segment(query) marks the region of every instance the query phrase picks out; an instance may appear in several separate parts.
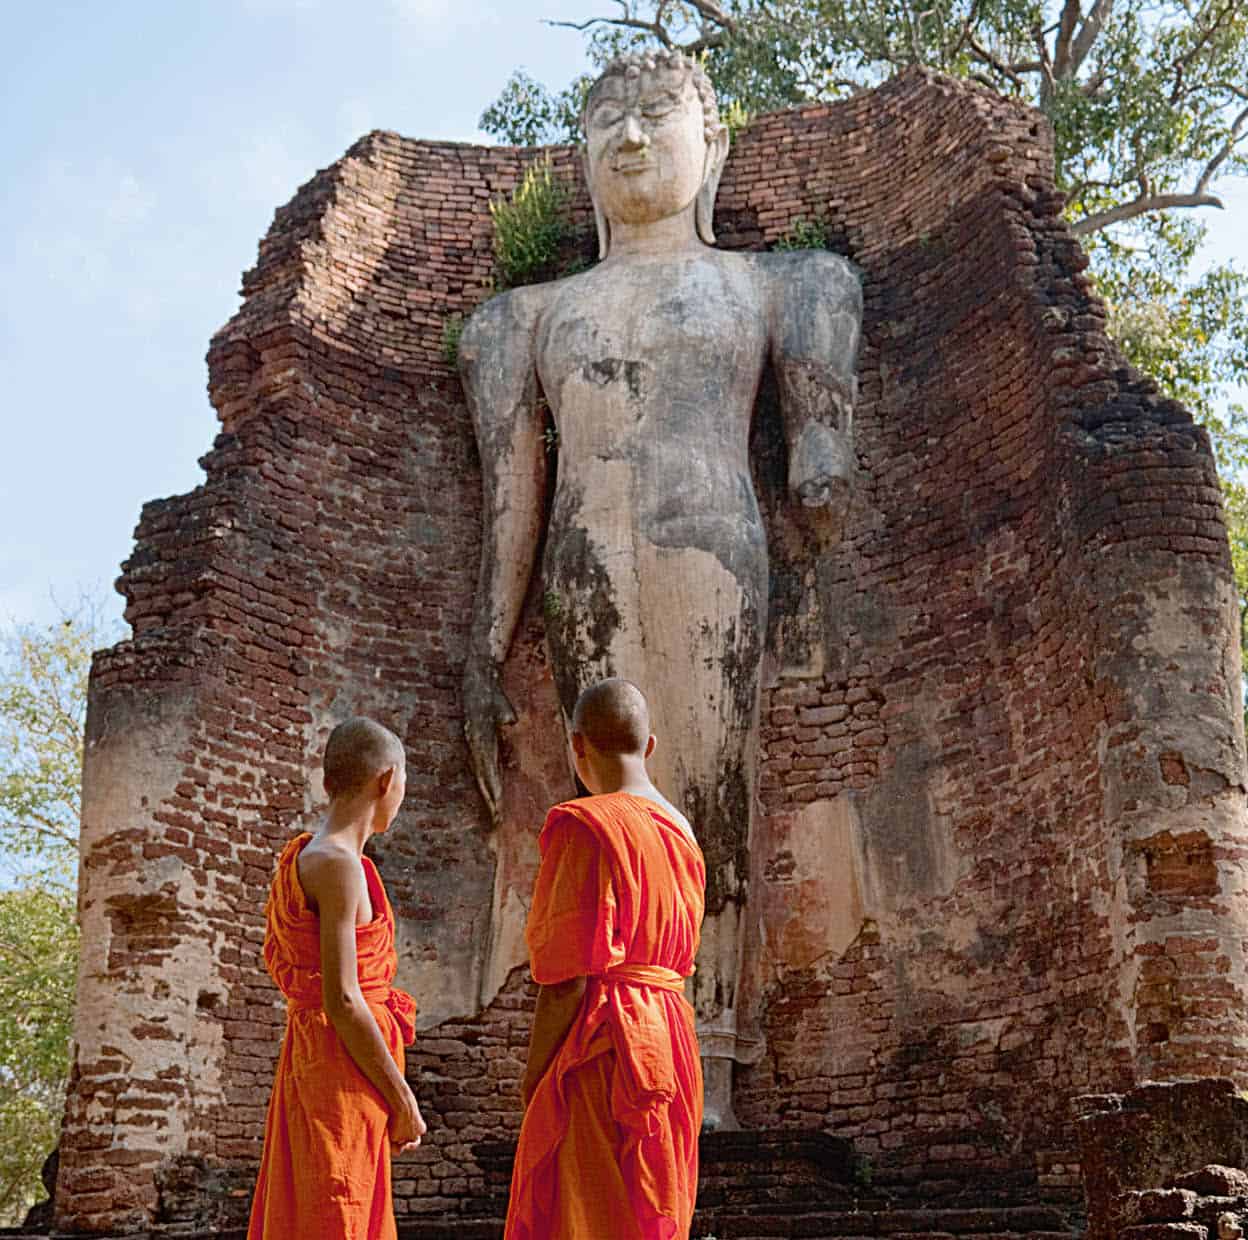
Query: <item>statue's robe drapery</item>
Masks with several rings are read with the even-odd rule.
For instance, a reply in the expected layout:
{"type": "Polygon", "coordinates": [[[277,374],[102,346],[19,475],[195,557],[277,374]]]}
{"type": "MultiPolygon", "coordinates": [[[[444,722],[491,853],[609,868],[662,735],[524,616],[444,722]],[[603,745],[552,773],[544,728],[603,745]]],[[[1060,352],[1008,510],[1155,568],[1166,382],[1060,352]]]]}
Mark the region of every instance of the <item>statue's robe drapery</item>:
{"type": "MultiPolygon", "coordinates": [[[[296,873],[297,858],[311,836],[304,834],[291,841],[279,859],[266,910],[265,963],[288,1004],[288,1019],[266,1122],[263,1157],[252,1208],[248,1240],[283,1240],[301,1236],[323,1240],[393,1240],[396,1232],[391,1194],[389,1110],[379,1092],[354,1062],[323,1009],[319,918],[308,906],[296,873]]],[[[408,994],[391,986],[398,965],[394,945],[394,915],[375,865],[366,857],[362,860],[373,910],[373,920],[355,930],[360,988],[391,1055],[403,1070],[404,1048],[414,1037],[415,1004],[408,994]]]]}
{"type": "Polygon", "coordinates": [[[670,1240],[688,1237],[696,1194],[698,1139],[702,1118],[702,1077],[692,1009],[683,995],[683,978],[692,974],[704,907],[705,867],[698,845],[654,802],[622,792],[570,801],[551,810],[540,838],[542,860],[526,931],[534,980],[549,985],[586,975],[587,989],[574,1021],[534,1093],[523,1122],[516,1158],[506,1233],[507,1240],[670,1240]]]}

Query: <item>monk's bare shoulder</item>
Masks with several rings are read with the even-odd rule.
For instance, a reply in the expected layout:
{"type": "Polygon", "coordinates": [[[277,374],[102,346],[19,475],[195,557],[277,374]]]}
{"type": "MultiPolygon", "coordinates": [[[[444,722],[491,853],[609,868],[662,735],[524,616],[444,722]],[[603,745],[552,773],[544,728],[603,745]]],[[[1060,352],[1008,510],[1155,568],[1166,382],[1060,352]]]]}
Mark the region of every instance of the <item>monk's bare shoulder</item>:
{"type": "Polygon", "coordinates": [[[322,905],[346,906],[354,912],[362,900],[367,898],[367,887],[360,861],[349,850],[315,837],[302,850],[296,862],[296,874],[310,908],[318,912],[322,905]]]}

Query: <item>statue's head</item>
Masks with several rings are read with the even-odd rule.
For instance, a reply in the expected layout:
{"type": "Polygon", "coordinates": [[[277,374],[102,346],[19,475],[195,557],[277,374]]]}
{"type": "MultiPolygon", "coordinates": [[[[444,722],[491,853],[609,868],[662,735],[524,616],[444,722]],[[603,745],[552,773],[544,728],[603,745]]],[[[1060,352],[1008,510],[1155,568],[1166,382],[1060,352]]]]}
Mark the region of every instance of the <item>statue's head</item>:
{"type": "Polygon", "coordinates": [[[613,60],[589,90],[582,122],[586,138],[586,171],[598,229],[600,258],[609,253],[612,221],[643,225],[681,213],[694,203],[697,233],[706,244],[714,243],[712,220],[714,201],[728,149],[728,131],[720,120],[713,88],[701,65],[677,52],[630,54],[613,60]]]}

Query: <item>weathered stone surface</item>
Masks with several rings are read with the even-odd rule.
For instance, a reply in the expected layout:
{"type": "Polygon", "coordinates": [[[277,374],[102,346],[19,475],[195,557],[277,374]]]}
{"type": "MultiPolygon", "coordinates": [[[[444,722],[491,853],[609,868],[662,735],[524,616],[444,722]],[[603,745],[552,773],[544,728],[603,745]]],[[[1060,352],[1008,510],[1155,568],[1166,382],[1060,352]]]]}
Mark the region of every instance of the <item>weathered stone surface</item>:
{"type": "Polygon", "coordinates": [[[1144,1224],[1122,1228],[1117,1234],[1121,1240],[1207,1240],[1209,1231],[1203,1226],[1194,1222],[1172,1222],[1144,1224]]]}
{"type": "MultiPolygon", "coordinates": [[[[503,666],[544,535],[542,575],[547,647],[565,718],[582,690],[606,676],[622,676],[645,688],[658,745],[649,765],[657,784],[695,823],[707,867],[707,914],[691,989],[704,1065],[704,1117],[708,1127],[736,1128],[731,1102],[732,1061],[757,1061],[759,1014],[738,1004],[751,827],[757,798],[759,700],[769,592],[767,545],[749,462],[750,427],[765,366],[773,370],[785,434],[789,495],[833,523],[841,520],[853,471],[852,408],[862,313],[860,280],[846,259],[821,251],[737,255],[710,248],[710,215],[729,140],[701,68],[679,57],[614,60],[591,90],[587,110],[587,171],[604,260],[589,272],[505,292],[479,308],[464,326],[458,360],[482,462],[484,505],[482,567],[464,680],[466,733],[477,779],[497,818],[504,791],[497,763],[499,729],[516,711],[500,691],[503,666]],[[558,442],[556,470],[534,393],[539,375],[558,442]],[[542,519],[553,480],[549,520],[542,519]]],[[[828,720],[818,711],[802,715],[810,727],[828,720]]]]}
{"type": "Polygon", "coordinates": [[[1248,1197],[1248,1171],[1239,1168],[1211,1164],[1192,1172],[1174,1177],[1170,1182],[1175,1189],[1190,1191],[1202,1197],[1248,1197]]]}
{"type": "MultiPolygon", "coordinates": [[[[747,1126],[834,1133],[873,1161],[876,1181],[954,1199],[972,1183],[1070,1193],[1081,1162],[1068,1099],[1154,1077],[1223,1074],[1245,1086],[1244,858],[1236,609],[1214,466],[1204,433],[1115,356],[1052,185],[1050,140],[1039,116],[972,88],[914,72],[862,97],[761,118],[739,136],[725,170],[715,225],[721,250],[765,250],[799,218],[822,214],[840,252],[864,272],[864,332],[854,436],[863,480],[837,529],[790,499],[775,377],[763,376],[750,458],[771,564],[755,820],[743,988],[761,1019],[767,1053],[736,1073],[736,1112],[747,1126]],[[841,868],[820,873],[820,848],[841,868]]],[[[512,190],[531,155],[371,134],[278,212],[236,315],[210,349],[210,391],[223,423],[199,490],[146,506],[122,584],[135,637],[97,658],[92,684],[84,797],[83,972],[57,1207],[61,1223],[95,1230],[146,1225],[159,1213],[158,1169],[185,1154],[240,1171],[254,1165],[283,1015],[259,962],[262,898],[276,852],[319,793],[308,777],[330,722],[358,709],[392,726],[409,746],[409,801],[377,855],[401,921],[402,983],[420,998],[422,1033],[410,1061],[432,1136],[395,1176],[402,1219],[469,1219],[486,1185],[473,1145],[514,1136],[531,998],[517,966],[537,807],[570,793],[536,580],[504,673],[526,715],[501,754],[515,806],[493,830],[467,766],[460,689],[480,547],[480,476],[464,393],[442,355],[443,317],[475,308],[492,273],[489,196],[512,190]]],[[[588,245],[593,223],[572,151],[554,152],[588,245]]],[[[1174,1173],[1235,1158],[1209,1151],[1174,1173]]]]}
{"type": "Polygon", "coordinates": [[[1124,1194],[1117,1204],[1117,1213],[1121,1219],[1144,1223],[1184,1221],[1193,1217],[1198,1197],[1197,1193],[1181,1189],[1154,1189],[1124,1194]]]}
{"type": "MultiPolygon", "coordinates": [[[[1209,1080],[1145,1084],[1120,1097],[1083,1101],[1086,1109],[1077,1122],[1088,1211],[1088,1240],[1108,1240],[1124,1226],[1205,1216],[1227,1209],[1227,1198],[1248,1185],[1248,1173],[1237,1168],[1248,1167],[1248,1103],[1231,1080],[1209,1080]]],[[[1202,1232],[1208,1228],[1204,1217],[1199,1217],[1202,1232]]]]}
{"type": "Polygon", "coordinates": [[[1240,1207],[1238,1211],[1229,1210],[1218,1213],[1216,1219],[1216,1232],[1217,1240],[1241,1240],[1243,1233],[1243,1201],[1235,1203],[1240,1207]]]}

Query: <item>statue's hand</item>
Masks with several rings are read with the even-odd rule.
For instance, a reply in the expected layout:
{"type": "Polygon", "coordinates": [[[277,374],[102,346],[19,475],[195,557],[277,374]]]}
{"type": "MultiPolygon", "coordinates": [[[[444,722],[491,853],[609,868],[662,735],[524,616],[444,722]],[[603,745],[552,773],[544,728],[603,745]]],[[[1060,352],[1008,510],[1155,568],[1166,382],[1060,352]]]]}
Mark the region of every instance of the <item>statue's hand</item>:
{"type": "Polygon", "coordinates": [[[501,815],[502,783],[499,761],[499,727],[516,723],[516,713],[503,691],[500,682],[500,670],[491,658],[483,655],[471,655],[465,668],[463,684],[464,727],[473,772],[492,819],[496,825],[501,815]]]}
{"type": "Polygon", "coordinates": [[[792,450],[789,471],[790,488],[806,507],[818,507],[843,502],[847,495],[853,468],[852,448],[849,435],[821,423],[809,422],[802,429],[792,450]]]}

